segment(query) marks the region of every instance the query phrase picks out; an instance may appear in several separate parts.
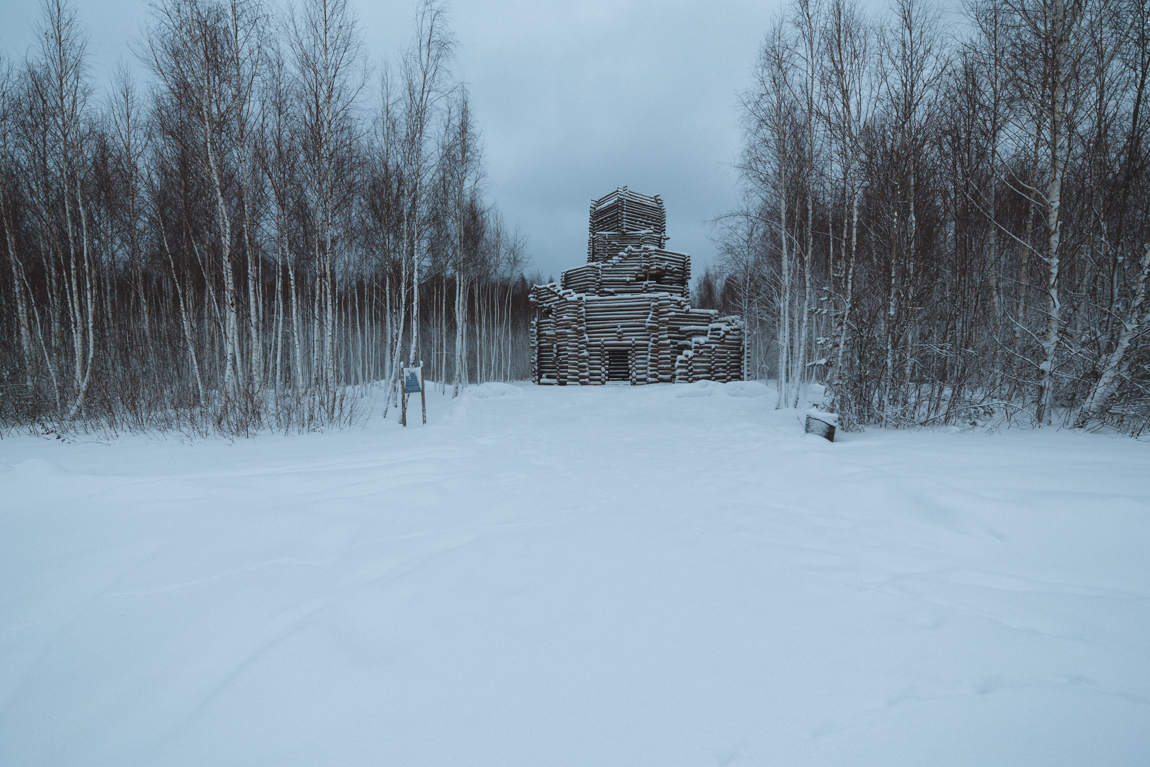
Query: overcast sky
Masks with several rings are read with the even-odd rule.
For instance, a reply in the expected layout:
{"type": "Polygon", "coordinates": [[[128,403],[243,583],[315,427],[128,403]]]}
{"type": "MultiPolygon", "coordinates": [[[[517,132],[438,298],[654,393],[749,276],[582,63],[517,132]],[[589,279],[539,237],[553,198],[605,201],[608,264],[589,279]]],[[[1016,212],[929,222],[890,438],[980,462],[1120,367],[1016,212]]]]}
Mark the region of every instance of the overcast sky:
{"type": "MultiPolygon", "coordinates": [[[[730,169],[739,150],[738,92],[746,86],[759,43],[782,0],[691,2],[684,0],[567,0],[504,0],[497,2],[455,0],[449,5],[450,25],[458,41],[455,74],[470,85],[473,109],[485,141],[489,192],[509,223],[525,233],[534,267],[546,278],[585,261],[589,201],[623,185],[647,194],[661,194],[667,208],[670,248],[691,253],[696,276],[713,260],[709,221],[738,205],[735,173],[730,169]]],[[[118,58],[130,58],[127,42],[137,36],[148,11],[148,0],[74,0],[81,20],[89,30],[91,67],[102,88],[118,58]]],[[[371,61],[394,58],[413,32],[414,0],[352,0],[371,61]]],[[[24,56],[39,16],[38,0],[0,0],[0,44],[8,55],[24,56]]]]}

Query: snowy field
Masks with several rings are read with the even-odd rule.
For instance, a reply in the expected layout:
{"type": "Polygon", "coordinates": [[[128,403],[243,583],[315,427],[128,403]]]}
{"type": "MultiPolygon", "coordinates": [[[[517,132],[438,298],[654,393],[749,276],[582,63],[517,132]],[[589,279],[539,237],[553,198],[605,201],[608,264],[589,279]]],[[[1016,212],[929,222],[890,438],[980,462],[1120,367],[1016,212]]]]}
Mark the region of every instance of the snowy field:
{"type": "Polygon", "coordinates": [[[915,765],[1150,765],[1150,443],[1056,430],[961,433],[867,431],[831,443],[803,434],[795,413],[773,411],[773,394],[758,383],[686,386],[564,388],[485,384],[457,401],[431,396],[429,426],[403,429],[374,415],[361,430],[198,443],[128,436],[110,444],[15,436],[0,441],[0,765],[351,765],[541,767],[556,765],[915,765]]]}

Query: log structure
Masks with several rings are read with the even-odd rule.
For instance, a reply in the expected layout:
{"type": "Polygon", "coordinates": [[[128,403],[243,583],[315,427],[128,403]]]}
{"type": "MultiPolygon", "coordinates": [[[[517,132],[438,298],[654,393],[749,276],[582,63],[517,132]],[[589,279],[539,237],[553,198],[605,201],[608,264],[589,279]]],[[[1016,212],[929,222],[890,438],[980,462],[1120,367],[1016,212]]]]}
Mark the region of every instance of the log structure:
{"type": "Polygon", "coordinates": [[[634,384],[744,380],[744,326],[741,317],[719,317],[717,311],[692,309],[689,304],[690,258],[687,254],[666,250],[665,213],[661,197],[638,194],[623,187],[591,203],[587,264],[562,273],[560,284],[535,285],[530,296],[536,313],[531,326],[533,377],[537,384],[604,384],[612,380],[634,384]]]}

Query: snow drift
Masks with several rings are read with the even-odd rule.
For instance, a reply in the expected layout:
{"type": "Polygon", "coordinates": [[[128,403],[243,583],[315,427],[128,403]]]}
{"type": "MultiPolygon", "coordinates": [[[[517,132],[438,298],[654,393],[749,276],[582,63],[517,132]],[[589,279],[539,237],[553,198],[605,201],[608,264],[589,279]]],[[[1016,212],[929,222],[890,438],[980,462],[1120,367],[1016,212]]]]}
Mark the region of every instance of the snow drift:
{"type": "Polygon", "coordinates": [[[0,762],[7,765],[883,765],[1143,765],[1150,759],[1150,445],[1072,432],[846,434],[833,444],[803,433],[799,412],[776,410],[761,384],[699,384],[675,387],[475,387],[455,402],[431,394],[429,427],[404,429],[375,417],[360,431],[191,444],[142,438],[75,444],[25,437],[0,441],[0,762]]]}

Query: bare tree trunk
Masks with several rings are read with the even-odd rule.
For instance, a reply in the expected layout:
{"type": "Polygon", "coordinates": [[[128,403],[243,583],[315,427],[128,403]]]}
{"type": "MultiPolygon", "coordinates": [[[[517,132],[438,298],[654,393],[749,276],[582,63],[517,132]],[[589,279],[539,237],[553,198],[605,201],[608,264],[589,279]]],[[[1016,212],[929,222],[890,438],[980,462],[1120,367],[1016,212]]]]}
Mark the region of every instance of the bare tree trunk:
{"type": "Polygon", "coordinates": [[[813,260],[813,227],[814,205],[816,124],[815,96],[817,69],[815,53],[818,33],[815,17],[819,11],[811,5],[814,0],[799,0],[798,8],[800,16],[799,24],[800,32],[806,47],[804,95],[805,99],[805,120],[806,208],[804,260],[804,282],[803,307],[799,330],[799,345],[796,369],[795,389],[791,398],[791,406],[797,408],[803,384],[807,381],[807,344],[810,333],[811,299],[813,260]]]}
{"type": "Polygon", "coordinates": [[[77,205],[81,226],[81,245],[83,258],[85,285],[87,352],[84,369],[84,373],[76,400],[69,415],[70,420],[78,417],[83,408],[91,378],[96,339],[94,326],[96,301],[93,284],[96,278],[91,264],[90,243],[87,220],[87,214],[83,201],[79,177],[76,181],[77,191],[77,205]]]}
{"type": "Polygon", "coordinates": [[[455,317],[456,321],[453,388],[453,398],[458,397],[461,390],[465,363],[464,350],[464,338],[466,331],[466,307],[464,281],[464,275],[457,269],[456,277],[455,300],[455,317]]]}
{"type": "Polygon", "coordinates": [[[1102,373],[1080,410],[1075,422],[1075,427],[1082,428],[1104,416],[1108,406],[1130,366],[1131,359],[1128,353],[1132,342],[1150,323],[1150,313],[1144,310],[1147,280],[1150,275],[1150,242],[1144,248],[1133,298],[1123,317],[1117,342],[1103,365],[1102,373]]]}
{"type": "Polygon", "coordinates": [[[302,356],[301,339],[301,324],[299,308],[299,300],[294,260],[289,252],[287,259],[287,266],[289,278],[289,292],[291,305],[292,325],[291,338],[294,351],[294,378],[296,395],[301,397],[305,389],[303,377],[303,370],[304,360],[302,356]]]}
{"type": "Polygon", "coordinates": [[[276,252],[274,319],[274,355],[273,384],[274,394],[278,403],[282,382],[282,361],[284,322],[283,297],[283,280],[284,274],[282,241],[277,231],[276,252]]]}
{"type": "Polygon", "coordinates": [[[161,216],[157,214],[156,218],[160,228],[162,242],[170,265],[173,281],[176,288],[181,317],[181,322],[186,346],[192,366],[197,386],[198,401],[201,407],[207,404],[207,397],[196,353],[196,346],[189,316],[187,305],[166,234],[161,216]]]}
{"type": "Polygon", "coordinates": [[[1046,325],[1042,341],[1043,359],[1040,365],[1040,391],[1036,420],[1043,424],[1050,423],[1055,391],[1054,369],[1062,331],[1061,302],[1059,294],[1059,281],[1061,270],[1061,197],[1068,152],[1069,136],[1066,78],[1074,76],[1068,70],[1070,37],[1075,20],[1069,17],[1063,0],[1053,0],[1051,60],[1049,64],[1051,91],[1048,107],[1050,120],[1048,149],[1049,173],[1045,198],[1048,241],[1044,260],[1047,266],[1045,285],[1046,325]]]}
{"type": "Polygon", "coordinates": [[[5,177],[0,177],[0,217],[2,217],[5,231],[5,237],[12,275],[12,284],[17,306],[17,316],[21,348],[24,365],[26,385],[30,391],[34,386],[33,369],[33,346],[31,330],[24,290],[24,271],[17,252],[14,225],[7,197],[7,185],[10,181],[5,177]]]}

